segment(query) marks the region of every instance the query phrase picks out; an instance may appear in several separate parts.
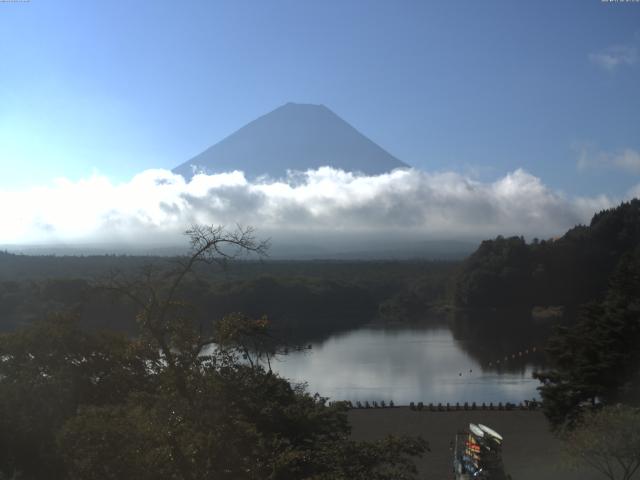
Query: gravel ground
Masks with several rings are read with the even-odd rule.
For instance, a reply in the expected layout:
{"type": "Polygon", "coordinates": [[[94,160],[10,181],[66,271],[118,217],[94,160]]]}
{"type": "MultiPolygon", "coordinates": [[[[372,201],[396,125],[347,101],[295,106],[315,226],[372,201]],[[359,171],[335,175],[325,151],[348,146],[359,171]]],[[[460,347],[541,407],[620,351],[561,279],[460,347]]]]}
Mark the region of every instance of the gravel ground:
{"type": "Polygon", "coordinates": [[[578,472],[568,470],[563,464],[559,441],[550,433],[546,419],[540,411],[469,411],[439,412],[413,411],[407,407],[379,409],[354,409],[349,412],[353,438],[357,440],[374,440],[390,434],[403,435],[419,435],[429,442],[431,452],[416,461],[420,473],[419,478],[430,480],[443,480],[452,478],[452,452],[450,443],[453,439],[456,431],[466,428],[470,422],[484,424],[496,430],[504,437],[503,458],[506,473],[511,475],[514,480],[595,480],[602,478],[594,471],[587,469],[578,472]]]}

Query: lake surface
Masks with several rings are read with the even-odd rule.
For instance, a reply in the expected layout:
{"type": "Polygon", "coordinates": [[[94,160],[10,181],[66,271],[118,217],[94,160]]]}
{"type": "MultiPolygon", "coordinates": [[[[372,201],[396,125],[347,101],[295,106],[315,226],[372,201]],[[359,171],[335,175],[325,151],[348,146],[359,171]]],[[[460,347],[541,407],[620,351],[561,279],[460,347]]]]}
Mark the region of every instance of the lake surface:
{"type": "Polygon", "coordinates": [[[536,388],[540,383],[532,378],[534,365],[527,363],[526,356],[518,357],[509,370],[498,370],[488,367],[488,361],[484,366],[465,349],[465,342],[455,338],[448,327],[424,328],[364,328],[332,336],[324,341],[312,344],[311,350],[296,352],[278,358],[272,365],[273,369],[294,383],[307,382],[310,393],[318,393],[333,400],[369,401],[392,400],[398,405],[421,401],[426,403],[487,402],[520,402],[526,399],[539,398],[536,388]]]}

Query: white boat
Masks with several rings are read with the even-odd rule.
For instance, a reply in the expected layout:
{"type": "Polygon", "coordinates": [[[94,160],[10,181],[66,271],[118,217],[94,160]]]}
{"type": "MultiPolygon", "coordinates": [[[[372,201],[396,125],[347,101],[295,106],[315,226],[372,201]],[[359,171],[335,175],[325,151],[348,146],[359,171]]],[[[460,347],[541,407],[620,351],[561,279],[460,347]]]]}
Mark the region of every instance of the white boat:
{"type": "Polygon", "coordinates": [[[503,439],[503,438],[499,433],[487,426],[482,424],[478,424],[479,429],[480,429],[489,436],[491,437],[499,443],[502,443],[503,439]]]}
{"type": "Polygon", "coordinates": [[[479,438],[483,438],[485,433],[481,427],[481,426],[471,423],[469,424],[469,429],[473,435],[474,435],[479,438]]]}

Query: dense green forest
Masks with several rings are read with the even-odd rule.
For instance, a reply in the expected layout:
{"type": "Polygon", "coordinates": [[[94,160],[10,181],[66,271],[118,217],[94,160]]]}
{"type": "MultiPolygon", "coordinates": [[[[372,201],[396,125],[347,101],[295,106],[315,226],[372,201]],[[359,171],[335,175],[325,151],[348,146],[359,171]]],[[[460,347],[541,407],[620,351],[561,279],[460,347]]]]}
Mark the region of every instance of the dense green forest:
{"type": "Polygon", "coordinates": [[[598,212],[587,226],[576,226],[557,239],[525,241],[523,237],[498,238],[482,242],[479,248],[463,264],[456,281],[455,292],[455,305],[467,308],[503,307],[530,308],[537,306],[562,305],[570,308],[602,298],[605,294],[610,276],[623,256],[640,244],[640,200],[634,199],[615,208],[598,212]]]}
{"type": "MultiPolygon", "coordinates": [[[[259,250],[251,236],[230,234],[221,230],[196,229],[193,255],[169,271],[161,271],[160,277],[147,269],[132,277],[113,276],[102,285],[103,291],[118,293],[130,299],[136,310],[136,336],[115,332],[90,332],[71,315],[53,315],[0,337],[0,478],[31,480],[118,480],[126,478],[192,480],[214,478],[242,480],[307,478],[311,480],[415,478],[414,456],[423,454],[428,447],[423,439],[390,437],[376,442],[358,442],[351,440],[345,404],[328,405],[322,397],[308,395],[303,386],[292,385],[265,366],[273,353],[268,320],[240,314],[227,315],[205,329],[184,295],[183,282],[194,277],[195,264],[208,265],[219,244],[235,243],[243,249],[259,250]]],[[[66,285],[62,292],[69,295],[74,285],[66,285]]]]}
{"type": "MultiPolygon", "coordinates": [[[[376,262],[310,261],[265,261],[239,260],[225,267],[204,269],[195,268],[196,275],[181,284],[181,293],[194,307],[201,321],[219,319],[232,312],[243,312],[255,316],[268,315],[275,334],[289,341],[308,341],[374,321],[422,320],[446,304],[452,276],[458,263],[433,261],[380,261],[376,262]]],[[[100,287],[114,276],[126,278],[145,270],[153,270],[158,277],[173,268],[180,259],[164,257],[106,256],[71,257],[42,256],[38,257],[0,253],[0,330],[9,331],[53,312],[72,312],[80,317],[82,325],[93,330],[110,329],[131,332],[135,330],[135,306],[124,297],[100,287]]]]}
{"type": "Polygon", "coordinates": [[[577,321],[571,326],[558,326],[548,344],[547,349],[551,362],[549,370],[535,374],[543,384],[540,389],[546,415],[556,428],[575,426],[587,410],[605,405],[623,404],[640,406],[640,245],[633,250],[623,255],[610,279],[604,299],[588,303],[581,308],[577,321]]]}
{"type": "Polygon", "coordinates": [[[640,257],[640,200],[635,199],[611,209],[596,213],[588,226],[576,226],[560,238],[527,242],[521,237],[501,238],[486,241],[459,267],[453,291],[453,301],[456,306],[451,323],[454,333],[462,337],[478,339],[473,344],[471,353],[480,359],[489,348],[499,349],[502,341],[524,345],[525,339],[547,347],[544,369],[535,375],[542,383],[540,390],[546,415],[556,429],[572,428],[579,424],[584,415],[594,408],[618,403],[640,405],[640,257]]]}
{"type": "MultiPolygon", "coordinates": [[[[549,334],[549,327],[557,318],[543,325],[532,321],[531,312],[536,307],[556,306],[566,321],[574,321],[581,304],[604,298],[610,276],[623,255],[640,242],[640,201],[634,200],[595,215],[589,226],[577,226],[558,239],[525,241],[521,236],[484,241],[465,262],[419,261],[306,261],[238,260],[227,268],[196,269],[196,275],[181,286],[182,294],[194,307],[201,321],[219,319],[232,312],[243,312],[255,316],[268,315],[275,334],[286,341],[306,342],[374,321],[403,322],[441,317],[444,311],[449,312],[449,322],[460,337],[471,336],[480,340],[487,332],[500,333],[484,350],[494,350],[502,341],[505,351],[515,348],[511,333],[528,332],[527,338],[541,339],[549,334]]],[[[109,329],[134,332],[136,308],[126,299],[98,287],[114,275],[130,276],[150,267],[160,272],[170,270],[179,258],[110,255],[81,257],[16,255],[0,252],[0,329],[8,331],[54,312],[73,312],[79,316],[83,326],[94,330],[109,329]]]]}
{"type": "MultiPolygon", "coordinates": [[[[432,321],[446,317],[455,337],[465,342],[465,348],[484,365],[496,354],[505,355],[534,345],[543,346],[549,340],[546,359],[540,353],[531,359],[547,369],[537,375],[545,383],[541,391],[548,416],[556,426],[574,422],[586,404],[620,401],[638,402],[639,362],[636,345],[640,342],[638,310],[640,263],[640,200],[634,200],[596,214],[588,226],[577,226],[558,239],[525,241],[522,237],[499,238],[482,242],[477,251],[462,263],[426,261],[236,261],[228,268],[193,265],[192,275],[182,280],[176,293],[190,308],[190,316],[207,332],[212,332],[217,322],[239,311],[251,318],[267,318],[274,343],[298,345],[374,321],[383,322],[432,321]]],[[[180,258],[131,256],[34,257],[0,252],[0,329],[10,332],[58,312],[78,318],[78,326],[93,336],[104,330],[122,332],[133,338],[139,334],[139,307],[121,290],[107,288],[115,281],[126,282],[141,278],[161,280],[172,274],[180,258]]]]}

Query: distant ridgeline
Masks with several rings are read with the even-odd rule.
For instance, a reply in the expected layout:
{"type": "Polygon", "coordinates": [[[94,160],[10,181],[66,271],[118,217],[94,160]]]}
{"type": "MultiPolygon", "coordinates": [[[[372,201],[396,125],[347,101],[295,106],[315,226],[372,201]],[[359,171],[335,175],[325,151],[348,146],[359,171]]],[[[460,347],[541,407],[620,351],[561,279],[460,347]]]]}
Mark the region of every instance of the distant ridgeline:
{"type": "Polygon", "coordinates": [[[504,238],[500,236],[493,240],[484,241],[474,253],[464,262],[455,282],[454,302],[458,307],[495,307],[502,308],[559,305],[571,307],[591,301],[601,300],[608,286],[610,276],[624,255],[640,248],[640,200],[635,199],[614,208],[595,214],[589,226],[576,226],[559,239],[534,241],[528,245],[522,237],[504,238]]]}

